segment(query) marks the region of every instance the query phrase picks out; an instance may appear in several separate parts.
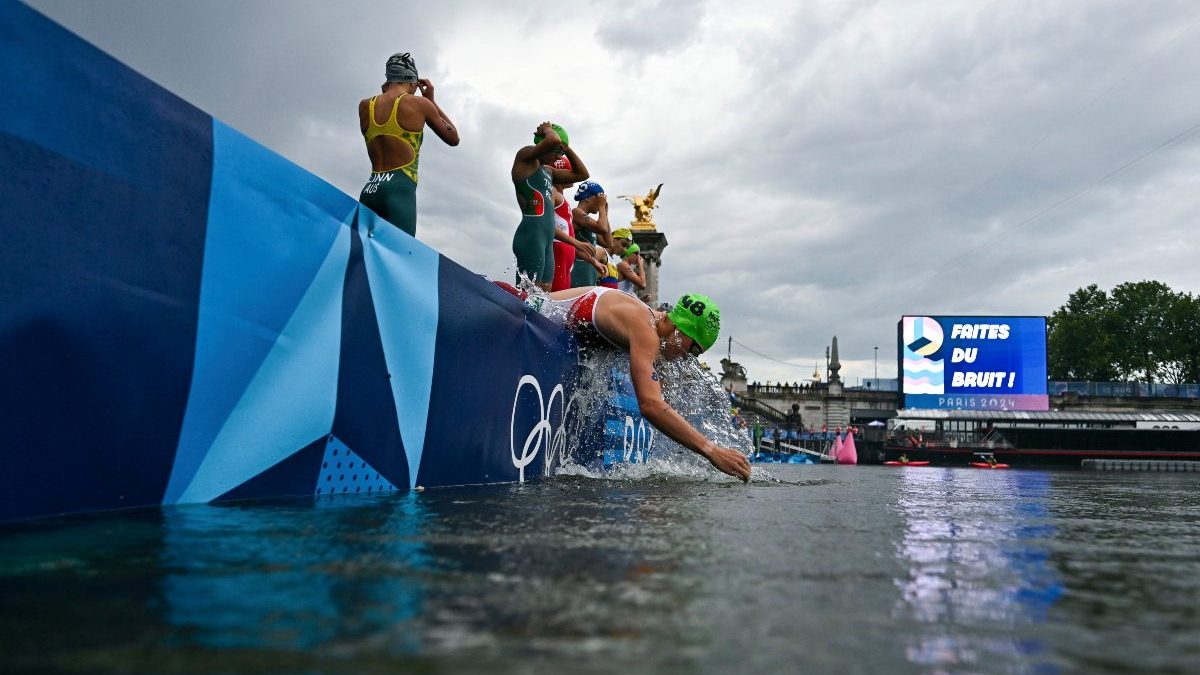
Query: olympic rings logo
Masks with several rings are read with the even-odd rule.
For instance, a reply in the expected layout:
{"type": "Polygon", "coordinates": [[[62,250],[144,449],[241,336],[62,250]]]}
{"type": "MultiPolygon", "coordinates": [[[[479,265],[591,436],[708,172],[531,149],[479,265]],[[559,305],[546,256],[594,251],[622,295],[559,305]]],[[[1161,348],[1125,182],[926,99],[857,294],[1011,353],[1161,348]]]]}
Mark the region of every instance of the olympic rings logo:
{"type": "Polygon", "coordinates": [[[558,383],[551,392],[548,400],[544,399],[540,383],[534,375],[525,375],[520,378],[516,391],[510,424],[510,453],[514,466],[518,469],[520,482],[524,482],[526,466],[530,465],[544,446],[545,450],[545,462],[549,465],[555,457],[565,454],[566,440],[565,427],[567,407],[563,385],[558,383]],[[520,455],[516,453],[515,438],[515,424],[518,405],[522,389],[527,386],[532,387],[537,396],[538,406],[538,421],[526,436],[520,455]],[[551,417],[557,400],[559,410],[557,429],[552,426],[551,417]]]}
{"type": "Polygon", "coordinates": [[[623,458],[625,462],[631,462],[646,461],[654,440],[655,429],[648,427],[644,419],[639,417],[636,428],[632,416],[626,415],[622,440],[623,458]]]}

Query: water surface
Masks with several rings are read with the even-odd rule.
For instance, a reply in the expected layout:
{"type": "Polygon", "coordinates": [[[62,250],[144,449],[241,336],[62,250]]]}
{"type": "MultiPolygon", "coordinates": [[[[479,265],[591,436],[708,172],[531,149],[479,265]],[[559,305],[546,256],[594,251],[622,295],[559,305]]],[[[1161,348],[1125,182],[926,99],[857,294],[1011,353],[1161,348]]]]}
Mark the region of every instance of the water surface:
{"type": "Polygon", "coordinates": [[[707,473],[639,470],[635,478],[564,477],[528,484],[429,490],[421,493],[179,508],[13,525],[0,530],[0,656],[8,670],[98,672],[748,672],[1130,672],[1194,670],[1200,662],[1200,475],[772,465],[773,477],[744,485],[707,473]]]}

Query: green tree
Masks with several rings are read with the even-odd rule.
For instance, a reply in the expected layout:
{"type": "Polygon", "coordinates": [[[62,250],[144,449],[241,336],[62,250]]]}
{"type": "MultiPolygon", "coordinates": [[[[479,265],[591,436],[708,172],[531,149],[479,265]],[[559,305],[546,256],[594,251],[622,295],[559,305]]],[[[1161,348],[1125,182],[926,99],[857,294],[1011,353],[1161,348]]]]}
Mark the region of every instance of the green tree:
{"type": "Polygon", "coordinates": [[[1200,297],[1185,293],[1176,296],[1166,318],[1166,329],[1169,336],[1168,348],[1163,365],[1163,375],[1165,380],[1173,383],[1200,382],[1200,297]]]}
{"type": "Polygon", "coordinates": [[[1115,337],[1118,322],[1112,312],[1112,303],[1107,293],[1094,284],[1072,292],[1065,304],[1048,318],[1048,366],[1050,379],[1059,380],[1094,381],[1110,381],[1118,379],[1117,356],[1115,349],[1115,337]]]}
{"type": "Polygon", "coordinates": [[[1200,382],[1200,298],[1187,293],[1177,293],[1161,282],[1144,280],[1120,284],[1107,293],[1094,284],[1074,291],[1066,303],[1053,313],[1048,320],[1048,358],[1049,374],[1052,379],[1103,381],[1120,380],[1138,380],[1148,382],[1200,382]]]}
{"type": "Polygon", "coordinates": [[[1163,373],[1163,364],[1171,359],[1174,347],[1168,321],[1180,297],[1160,281],[1145,281],[1127,282],[1114,287],[1110,296],[1110,305],[1115,321],[1115,362],[1118,370],[1125,379],[1147,382],[1161,381],[1163,373]]]}

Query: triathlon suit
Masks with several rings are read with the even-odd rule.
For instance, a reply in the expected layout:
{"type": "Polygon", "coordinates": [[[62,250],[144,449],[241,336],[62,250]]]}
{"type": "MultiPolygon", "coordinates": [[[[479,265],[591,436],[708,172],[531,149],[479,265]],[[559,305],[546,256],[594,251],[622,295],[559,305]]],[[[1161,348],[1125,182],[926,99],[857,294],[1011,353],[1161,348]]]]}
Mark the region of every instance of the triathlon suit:
{"type": "MultiPolygon", "coordinates": [[[[618,348],[626,349],[602,332],[596,322],[598,311],[597,305],[602,295],[611,292],[621,292],[611,288],[597,287],[576,297],[560,300],[549,299],[544,296],[536,296],[531,300],[528,293],[502,281],[492,281],[495,285],[521,300],[544,316],[574,333],[582,344],[596,344],[599,338],[618,348]]],[[[638,300],[650,314],[651,321],[654,321],[654,311],[638,300]]]]}
{"type": "Polygon", "coordinates": [[[599,285],[606,288],[617,289],[619,288],[620,273],[617,266],[620,262],[620,257],[610,252],[608,253],[607,268],[604,276],[599,281],[599,285]]]}
{"type": "Polygon", "coordinates": [[[383,218],[410,235],[415,236],[416,228],[416,194],[419,152],[423,137],[423,130],[414,132],[401,127],[396,119],[399,102],[406,94],[402,94],[395,99],[387,122],[381,125],[376,123],[375,112],[376,96],[369,99],[368,116],[368,126],[364,136],[367,144],[379,136],[393,137],[408,145],[412,150],[413,159],[402,166],[383,171],[373,172],[360,194],[360,202],[383,218]]]}
{"type": "MultiPolygon", "coordinates": [[[[601,297],[614,289],[598,287],[575,298],[546,302],[548,306],[544,312],[549,318],[560,321],[584,344],[597,344],[601,339],[613,346],[622,349],[627,349],[602,332],[595,321],[599,313],[598,305],[601,297]]],[[[654,316],[653,311],[646,306],[652,320],[654,316]]]]}
{"type": "Polygon", "coordinates": [[[523,273],[535,282],[552,283],[554,276],[554,256],[553,245],[554,219],[552,187],[550,170],[542,165],[529,178],[513,181],[523,217],[514,235],[512,249],[517,261],[518,280],[523,273]]]}
{"type": "MultiPolygon", "coordinates": [[[[575,247],[569,244],[555,240],[553,245],[555,268],[551,291],[565,290],[571,288],[571,272],[577,253],[575,247]]],[[[564,193],[562,203],[554,208],[555,228],[574,238],[575,230],[572,221],[571,207],[568,199],[564,193]]]]}
{"type": "MultiPolygon", "coordinates": [[[[570,280],[572,288],[598,285],[597,271],[589,262],[582,260],[577,260],[572,268],[570,280]]],[[[596,233],[585,228],[579,228],[576,238],[591,245],[591,250],[594,251],[597,238],[596,233]]]]}

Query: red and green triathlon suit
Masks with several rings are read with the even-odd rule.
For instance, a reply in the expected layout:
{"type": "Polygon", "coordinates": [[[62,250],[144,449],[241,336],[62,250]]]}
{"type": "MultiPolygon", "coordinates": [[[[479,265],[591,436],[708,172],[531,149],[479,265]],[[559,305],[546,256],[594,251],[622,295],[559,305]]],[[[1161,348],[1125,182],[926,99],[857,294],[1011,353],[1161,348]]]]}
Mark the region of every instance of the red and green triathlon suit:
{"type": "Polygon", "coordinates": [[[518,282],[521,275],[525,275],[535,282],[550,283],[554,280],[554,253],[552,244],[554,240],[554,218],[551,174],[548,168],[541,166],[529,178],[513,181],[523,217],[514,235],[512,249],[517,261],[518,282]]]}
{"type": "MultiPolygon", "coordinates": [[[[574,246],[560,241],[555,240],[553,244],[554,264],[554,275],[551,291],[565,290],[571,288],[571,281],[572,267],[575,261],[577,252],[574,246]]],[[[556,229],[565,232],[571,237],[575,237],[575,230],[572,223],[572,215],[569,200],[564,193],[563,203],[554,208],[556,229]]]]}

